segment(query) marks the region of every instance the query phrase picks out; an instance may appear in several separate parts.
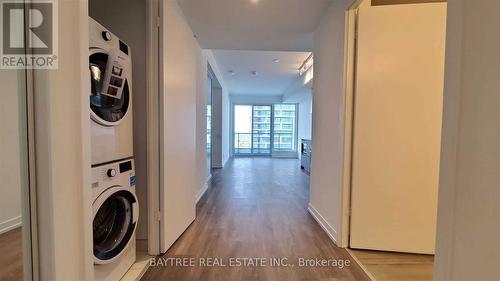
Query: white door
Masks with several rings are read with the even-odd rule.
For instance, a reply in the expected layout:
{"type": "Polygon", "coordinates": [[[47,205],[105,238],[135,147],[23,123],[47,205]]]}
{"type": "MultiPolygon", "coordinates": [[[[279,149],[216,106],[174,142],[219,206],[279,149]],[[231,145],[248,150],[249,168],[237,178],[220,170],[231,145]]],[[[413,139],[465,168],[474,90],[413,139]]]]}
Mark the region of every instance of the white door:
{"type": "Polygon", "coordinates": [[[160,141],[160,209],[161,214],[160,229],[160,249],[162,253],[166,252],[195,219],[196,213],[195,190],[198,184],[197,180],[193,173],[196,167],[196,117],[196,96],[197,84],[195,80],[200,73],[197,68],[200,62],[191,54],[199,50],[188,27],[182,18],[182,14],[176,1],[160,1],[160,7],[162,22],[160,30],[160,66],[161,72],[160,141]]]}
{"type": "Polygon", "coordinates": [[[360,7],[358,17],[358,38],[353,146],[350,246],[354,248],[417,253],[434,253],[438,187],[444,66],[446,3],[403,5],[369,7],[370,1],[365,1],[364,5],[360,7]]]}

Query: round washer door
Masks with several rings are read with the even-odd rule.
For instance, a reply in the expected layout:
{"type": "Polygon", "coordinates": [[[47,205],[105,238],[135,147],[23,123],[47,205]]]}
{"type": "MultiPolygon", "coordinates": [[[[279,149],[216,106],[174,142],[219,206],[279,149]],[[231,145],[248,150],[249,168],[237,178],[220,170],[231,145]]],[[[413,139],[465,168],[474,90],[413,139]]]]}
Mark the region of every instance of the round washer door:
{"type": "Polygon", "coordinates": [[[128,81],[126,78],[121,99],[117,99],[106,95],[101,95],[102,88],[108,61],[108,53],[104,50],[96,48],[91,48],[89,58],[89,68],[91,88],[90,100],[91,116],[94,121],[105,126],[115,126],[119,124],[127,114],[131,100],[128,81]]]}
{"type": "Polygon", "coordinates": [[[137,225],[138,213],[138,203],[137,198],[133,192],[121,187],[113,187],[108,189],[99,196],[94,203],[93,234],[93,250],[95,263],[100,264],[104,264],[111,263],[120,256],[127,247],[129,243],[132,239],[137,225]]]}

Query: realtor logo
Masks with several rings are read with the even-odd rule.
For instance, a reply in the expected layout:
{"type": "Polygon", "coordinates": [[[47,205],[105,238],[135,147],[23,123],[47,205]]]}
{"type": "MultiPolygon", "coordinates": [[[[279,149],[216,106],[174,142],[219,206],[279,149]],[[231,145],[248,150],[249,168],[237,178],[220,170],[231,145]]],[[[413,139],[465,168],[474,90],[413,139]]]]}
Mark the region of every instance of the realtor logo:
{"type": "Polygon", "coordinates": [[[25,68],[42,69],[56,69],[58,65],[57,60],[58,41],[57,34],[57,2],[52,0],[34,0],[21,2],[9,0],[0,0],[1,27],[0,62],[0,68],[5,69],[21,69],[25,68]]]}

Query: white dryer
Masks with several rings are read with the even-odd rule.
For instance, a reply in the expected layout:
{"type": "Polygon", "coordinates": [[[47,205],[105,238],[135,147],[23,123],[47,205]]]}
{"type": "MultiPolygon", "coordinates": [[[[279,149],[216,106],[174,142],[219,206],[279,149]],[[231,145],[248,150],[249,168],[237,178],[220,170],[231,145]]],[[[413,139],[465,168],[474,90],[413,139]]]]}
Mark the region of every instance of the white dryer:
{"type": "Polygon", "coordinates": [[[89,71],[91,87],[90,99],[91,119],[91,126],[92,166],[128,158],[133,156],[132,73],[131,48],[100,24],[89,17],[89,71]]]}
{"type": "Polygon", "coordinates": [[[95,280],[120,280],[133,264],[136,258],[136,242],[135,235],[139,214],[139,208],[135,190],[135,169],[133,160],[129,159],[108,164],[92,168],[93,219],[93,247],[95,280]]]}

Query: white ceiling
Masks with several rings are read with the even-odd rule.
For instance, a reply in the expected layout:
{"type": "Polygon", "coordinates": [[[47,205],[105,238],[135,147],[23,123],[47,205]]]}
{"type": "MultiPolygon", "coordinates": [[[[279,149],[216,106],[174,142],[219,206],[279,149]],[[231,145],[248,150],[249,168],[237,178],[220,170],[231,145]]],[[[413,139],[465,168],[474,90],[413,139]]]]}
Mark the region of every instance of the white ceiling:
{"type": "Polygon", "coordinates": [[[298,76],[298,69],[306,58],[309,56],[310,52],[286,52],[264,51],[219,50],[212,50],[219,68],[222,73],[224,81],[228,89],[230,94],[263,95],[282,95],[298,76]],[[259,75],[252,75],[251,71],[257,71],[259,75]],[[233,75],[228,72],[231,70],[235,71],[233,75]],[[272,62],[277,58],[279,62],[272,62]]]}
{"type": "Polygon", "coordinates": [[[312,51],[313,41],[313,33],[331,0],[177,0],[186,18],[203,49],[265,50],[270,51],[312,51]]]}

